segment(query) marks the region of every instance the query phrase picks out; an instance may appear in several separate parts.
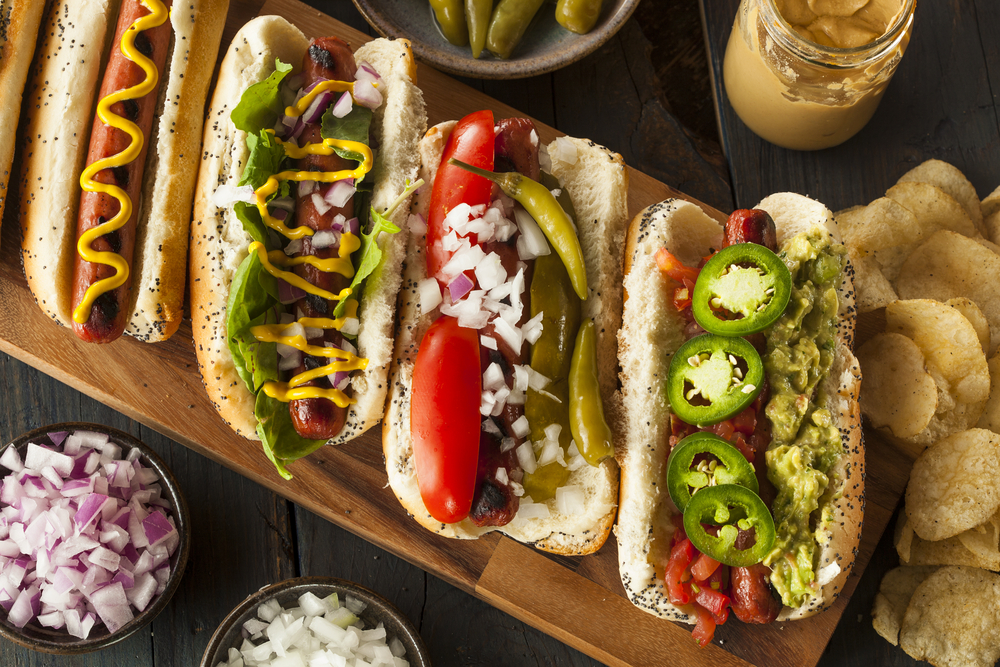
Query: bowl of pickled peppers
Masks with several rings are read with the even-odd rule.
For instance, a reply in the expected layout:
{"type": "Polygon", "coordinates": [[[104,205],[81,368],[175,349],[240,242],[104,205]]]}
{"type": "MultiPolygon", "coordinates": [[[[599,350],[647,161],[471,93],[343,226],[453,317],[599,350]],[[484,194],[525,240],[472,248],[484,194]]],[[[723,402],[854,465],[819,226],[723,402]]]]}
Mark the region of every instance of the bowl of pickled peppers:
{"type": "Polygon", "coordinates": [[[354,4],[372,26],[383,36],[410,39],[417,58],[449,73],[477,78],[508,79],[528,77],[553,71],[581,59],[598,48],[619,30],[638,4],[637,0],[391,0],[353,0],[354,4]]]}

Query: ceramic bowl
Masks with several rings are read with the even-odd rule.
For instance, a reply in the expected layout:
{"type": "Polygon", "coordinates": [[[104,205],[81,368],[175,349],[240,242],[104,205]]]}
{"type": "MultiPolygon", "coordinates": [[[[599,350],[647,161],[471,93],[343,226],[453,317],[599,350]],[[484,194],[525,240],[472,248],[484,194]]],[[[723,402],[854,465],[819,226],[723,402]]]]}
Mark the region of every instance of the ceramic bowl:
{"type": "MultiPolygon", "coordinates": [[[[47,653],[66,655],[79,654],[102,649],[125,639],[152,621],[167,605],[180,584],[190,552],[190,516],[186,502],[172,473],[157,453],[130,434],[103,425],[80,422],[66,422],[38,428],[19,436],[5,446],[0,453],[8,447],[17,448],[22,459],[29,442],[52,446],[47,434],[65,431],[93,431],[108,434],[112,441],[121,446],[123,458],[131,448],[137,448],[141,453],[140,460],[143,465],[156,471],[162,488],[161,496],[169,501],[180,540],[178,547],[170,559],[171,572],[164,591],[153,599],[146,609],[136,614],[131,621],[111,634],[102,623],[95,624],[87,639],[79,639],[64,631],[42,627],[34,621],[19,629],[7,621],[6,612],[0,607],[0,636],[24,647],[47,653]]],[[[0,479],[10,472],[0,464],[0,479]]]]}
{"type": "Polygon", "coordinates": [[[571,64],[594,51],[618,31],[636,8],[639,0],[605,0],[599,20],[589,34],[577,35],[559,25],[555,18],[555,3],[543,3],[510,60],[502,60],[494,57],[485,50],[480,59],[472,58],[470,46],[458,47],[449,43],[440,30],[428,0],[352,0],[365,19],[383,36],[395,38],[402,37],[410,40],[417,58],[441,70],[457,75],[488,79],[515,79],[547,73],[571,64]]]}
{"type": "Polygon", "coordinates": [[[366,629],[371,629],[381,622],[386,630],[387,636],[399,638],[406,650],[405,658],[411,667],[430,667],[427,650],[417,629],[394,605],[373,591],[349,581],[331,577],[300,577],[279,582],[262,588],[248,597],[227,615],[211,638],[200,663],[200,667],[215,667],[227,658],[229,647],[238,648],[243,642],[242,627],[246,621],[256,617],[258,606],[273,598],[283,607],[295,606],[299,597],[309,591],[322,599],[336,592],[342,600],[347,594],[368,605],[360,615],[366,629]]]}

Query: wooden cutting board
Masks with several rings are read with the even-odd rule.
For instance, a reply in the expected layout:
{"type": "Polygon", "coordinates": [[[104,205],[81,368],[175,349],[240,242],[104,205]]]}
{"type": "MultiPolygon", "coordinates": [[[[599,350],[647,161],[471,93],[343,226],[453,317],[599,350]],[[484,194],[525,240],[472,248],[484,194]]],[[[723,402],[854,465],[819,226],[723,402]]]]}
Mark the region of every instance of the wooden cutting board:
{"type": "MultiPolygon", "coordinates": [[[[627,601],[618,576],[616,544],[612,538],[597,554],[580,558],[549,556],[495,534],[476,541],[450,541],[426,531],[409,519],[387,486],[378,427],[340,448],[328,447],[292,465],[293,481],[282,481],[257,444],[236,436],[215,412],[203,389],[187,321],[170,341],[150,345],[124,338],[107,347],[83,344],[69,330],[55,326],[34,304],[21,272],[18,229],[9,215],[0,249],[0,349],[196,451],[211,458],[599,660],[612,665],[656,665],[668,659],[675,664],[724,666],[752,664],[774,666],[815,665],[838,621],[858,576],[852,576],[843,595],[831,610],[804,621],[753,628],[734,621],[719,629],[716,644],[700,650],[690,637],[690,627],[677,626],[642,612],[627,601]]],[[[865,566],[902,492],[910,463],[889,450],[885,456],[869,457],[867,516],[855,573],[865,566]]],[[[430,124],[488,107],[501,116],[524,115],[426,66],[419,66],[418,83],[424,92],[430,124]]],[[[310,36],[333,33],[357,45],[371,38],[294,0],[269,0],[260,12],[283,15],[310,36]]],[[[630,171],[629,209],[634,214],[650,203],[681,194],[642,173],[630,171]]],[[[227,36],[250,18],[245,6],[236,2],[230,12],[227,36]]],[[[548,143],[559,132],[538,122],[539,137],[548,143]]],[[[241,510],[240,498],[232,499],[233,510],[241,510]]],[[[705,206],[706,211],[722,219],[722,214],[705,206]]]]}

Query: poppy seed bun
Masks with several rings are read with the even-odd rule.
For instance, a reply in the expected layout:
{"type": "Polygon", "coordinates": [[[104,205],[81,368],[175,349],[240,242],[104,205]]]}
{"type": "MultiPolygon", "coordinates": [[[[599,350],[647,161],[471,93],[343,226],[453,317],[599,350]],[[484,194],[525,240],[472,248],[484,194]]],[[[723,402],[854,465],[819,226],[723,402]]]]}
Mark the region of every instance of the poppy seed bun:
{"type": "MultiPolygon", "coordinates": [[[[615,530],[619,545],[620,574],[628,597],[640,609],[671,620],[694,623],[693,610],[671,605],[663,580],[656,575],[668,559],[673,528],[670,517],[678,512],[670,499],[665,482],[670,433],[669,408],[664,388],[671,355],[684,341],[684,320],[671,301],[675,284],[657,268],[654,254],[665,247],[687,265],[694,266],[722,244],[723,226],[689,201],[670,199],[643,210],[631,223],[625,253],[625,302],[619,348],[624,419],[624,447],[618,523],[615,530]]],[[[863,510],[864,455],[858,401],[860,370],[851,350],[855,319],[852,269],[848,264],[838,291],[840,320],[837,333],[837,356],[825,382],[830,404],[841,434],[842,454],[829,473],[831,481],[816,515],[829,518],[816,532],[820,537],[818,569],[821,585],[817,595],[800,608],[782,608],[779,621],[805,617],[829,606],[840,592],[853,564],[860,538],[863,510]]],[[[767,210],[776,223],[778,243],[820,225],[839,243],[840,238],[831,213],[823,205],[799,195],[784,193],[770,196],[756,207],[767,210]]]]}

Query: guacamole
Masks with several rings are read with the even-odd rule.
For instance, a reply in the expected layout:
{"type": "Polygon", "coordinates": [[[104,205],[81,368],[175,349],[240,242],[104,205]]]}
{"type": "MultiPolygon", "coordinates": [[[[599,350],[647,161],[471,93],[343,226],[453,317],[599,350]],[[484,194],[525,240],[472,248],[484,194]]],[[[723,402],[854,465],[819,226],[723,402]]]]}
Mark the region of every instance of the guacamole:
{"type": "Polygon", "coordinates": [[[832,414],[825,406],[823,382],[828,375],[835,356],[839,301],[837,294],[846,255],[844,246],[832,243],[826,234],[817,229],[795,236],[778,253],[790,270],[793,282],[791,299],[785,312],[769,332],[764,365],[772,393],[764,412],[772,424],[772,442],[767,451],[768,477],[778,492],[772,508],[777,534],[773,549],[763,562],[772,568],[771,580],[786,606],[798,607],[815,594],[817,561],[817,539],[824,541],[826,517],[814,516],[828,487],[828,472],[841,453],[841,439],[832,414]]]}

